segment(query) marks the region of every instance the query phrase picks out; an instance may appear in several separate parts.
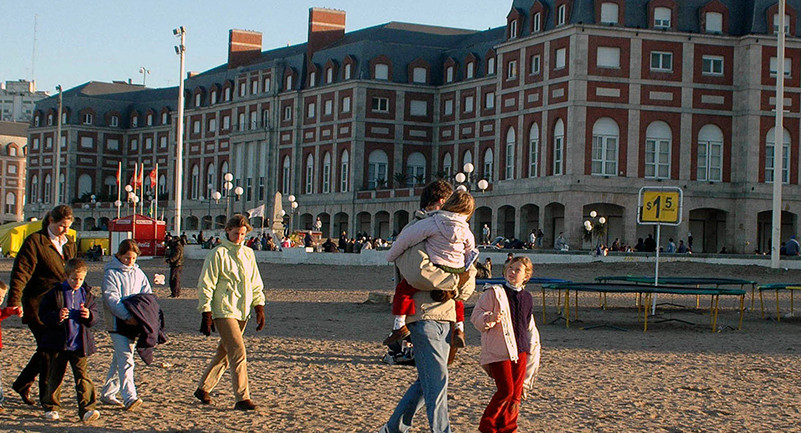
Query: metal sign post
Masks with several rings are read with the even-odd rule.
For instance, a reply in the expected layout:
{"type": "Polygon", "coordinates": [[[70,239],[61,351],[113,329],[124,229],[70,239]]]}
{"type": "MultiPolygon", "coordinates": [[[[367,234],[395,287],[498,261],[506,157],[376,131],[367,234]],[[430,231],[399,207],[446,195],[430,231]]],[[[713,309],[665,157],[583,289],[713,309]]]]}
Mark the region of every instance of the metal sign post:
{"type": "MultiPolygon", "coordinates": [[[[639,192],[637,222],[642,225],[656,225],[657,229],[655,270],[654,281],[655,286],[659,286],[659,262],[661,239],[661,225],[666,225],[677,226],[681,224],[681,210],[683,202],[683,191],[677,187],[642,187],[639,192]]],[[[657,296],[654,295],[650,313],[655,314],[656,300],[657,296]]]]}

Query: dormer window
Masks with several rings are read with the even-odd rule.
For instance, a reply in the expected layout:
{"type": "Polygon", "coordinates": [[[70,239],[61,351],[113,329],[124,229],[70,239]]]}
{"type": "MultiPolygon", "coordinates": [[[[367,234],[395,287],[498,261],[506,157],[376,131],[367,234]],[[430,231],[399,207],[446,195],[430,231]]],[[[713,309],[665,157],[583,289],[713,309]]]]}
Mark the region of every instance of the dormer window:
{"type": "Polygon", "coordinates": [[[344,79],[347,80],[351,79],[352,67],[352,65],[350,64],[346,64],[344,70],[344,79]]]}
{"type": "Polygon", "coordinates": [[[112,115],[110,119],[110,126],[113,127],[118,127],[119,125],[119,117],[115,115],[112,115]]]}
{"type": "Polygon", "coordinates": [[[542,27],[542,13],[540,12],[536,12],[532,18],[533,22],[533,27],[532,25],[533,32],[537,33],[541,31],[542,27]]]}
{"type": "Polygon", "coordinates": [[[34,125],[35,127],[39,127],[40,125],[40,118],[37,114],[34,119],[34,125]]]}
{"type": "Polygon", "coordinates": [[[512,20],[509,25],[509,39],[513,39],[518,37],[518,24],[517,20],[512,20]]]}
{"type": "MultiPolygon", "coordinates": [[[[779,24],[779,15],[774,13],[773,18],[773,34],[778,34],[779,24]]],[[[784,26],[784,30],[785,34],[789,34],[790,30],[790,17],[789,15],[785,15],[784,26]]]]}
{"type": "Polygon", "coordinates": [[[333,83],[333,68],[327,68],[326,73],[326,83],[330,84],[333,83]]]}
{"type": "Polygon", "coordinates": [[[147,126],[152,126],[153,124],[153,115],[150,113],[148,113],[146,118],[146,122],[147,126]]]}
{"type": "Polygon", "coordinates": [[[315,73],[314,71],[310,73],[309,78],[309,86],[310,88],[315,86],[316,80],[316,71],[315,73]]]}
{"type": "Polygon", "coordinates": [[[210,94],[210,104],[212,105],[217,103],[217,93],[216,91],[212,91],[210,94]]]}
{"type": "Polygon", "coordinates": [[[199,93],[195,95],[195,106],[200,108],[202,100],[202,95],[199,93]]]}
{"type": "Polygon", "coordinates": [[[658,7],[654,9],[654,22],[653,27],[659,29],[669,29],[671,26],[671,9],[663,7],[658,7]]]}
{"type": "Polygon", "coordinates": [[[419,83],[423,84],[427,82],[427,72],[426,68],[420,67],[417,67],[413,68],[413,82],[415,83],[419,83]]]}
{"type": "Polygon", "coordinates": [[[723,14],[716,12],[707,12],[705,15],[705,29],[706,33],[714,33],[718,34],[722,33],[723,29],[723,14]]]}
{"type": "Polygon", "coordinates": [[[224,89],[224,95],[225,101],[230,101],[231,99],[231,88],[229,87],[224,89]]]}
{"type": "Polygon", "coordinates": [[[82,123],[85,125],[91,125],[93,120],[92,114],[88,113],[85,113],[83,116],[82,123]]]}
{"type": "Polygon", "coordinates": [[[53,114],[48,114],[47,120],[47,124],[48,126],[52,126],[53,124],[53,114]]]}
{"type": "Polygon", "coordinates": [[[566,5],[563,4],[557,7],[557,26],[561,26],[566,24],[566,9],[567,9],[566,5]]]}
{"type": "Polygon", "coordinates": [[[470,79],[474,78],[475,74],[475,63],[473,62],[469,62],[466,66],[466,79],[470,79]]]}
{"type": "Polygon", "coordinates": [[[138,127],[138,116],[133,116],[132,121],[132,127],[138,127]]]}
{"type": "Polygon", "coordinates": [[[495,73],[495,56],[488,58],[487,63],[487,75],[494,75],[495,73]]]}
{"type": "Polygon", "coordinates": [[[374,79],[379,80],[388,80],[389,78],[388,79],[389,70],[388,65],[384,64],[376,64],[375,67],[374,75],[374,79]]]}
{"type": "Polygon", "coordinates": [[[270,77],[266,77],[264,80],[263,91],[265,93],[270,91],[271,89],[271,79],[270,77]]]}
{"type": "Polygon", "coordinates": [[[167,112],[163,112],[161,116],[161,123],[162,125],[166,125],[168,122],[168,114],[167,112]]]}
{"type": "Polygon", "coordinates": [[[601,24],[614,25],[618,24],[618,17],[619,9],[618,4],[609,2],[601,3],[601,24]]]}
{"type": "Polygon", "coordinates": [[[454,67],[452,66],[448,66],[446,70],[446,82],[449,83],[453,82],[454,78],[454,67]]]}
{"type": "Polygon", "coordinates": [[[286,90],[291,90],[292,88],[293,81],[292,80],[292,76],[290,75],[286,77],[286,90]]]}

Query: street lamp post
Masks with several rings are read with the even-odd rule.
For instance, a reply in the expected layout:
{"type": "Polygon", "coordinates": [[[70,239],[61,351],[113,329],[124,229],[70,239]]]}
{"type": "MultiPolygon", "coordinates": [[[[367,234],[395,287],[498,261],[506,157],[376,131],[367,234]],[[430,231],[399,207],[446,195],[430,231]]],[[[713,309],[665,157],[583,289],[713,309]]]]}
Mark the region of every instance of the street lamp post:
{"type": "Polygon", "coordinates": [[[128,205],[128,209],[130,212],[130,205],[132,201],[133,191],[133,187],[130,185],[126,185],[125,188],[124,188],[127,194],[126,196],[129,207],[128,205]]]}
{"type": "Polygon", "coordinates": [[[114,203],[114,205],[117,209],[117,217],[119,220],[120,216],[120,209],[122,205],[122,203],[120,200],[116,200],[114,203]]]}
{"type": "Polygon", "coordinates": [[[224,174],[224,181],[223,186],[226,198],[226,221],[230,216],[230,198],[231,190],[233,187],[232,179],[233,181],[233,174],[229,172],[224,174]]]}
{"type": "Polygon", "coordinates": [[[294,229],[293,220],[294,214],[299,205],[294,195],[290,194],[288,197],[288,199],[290,203],[290,234],[294,229]]]}
{"type": "MultiPolygon", "coordinates": [[[[211,194],[211,198],[214,199],[216,204],[218,204],[221,197],[221,193],[220,192],[215,190],[211,194]]],[[[209,228],[212,229],[214,228],[213,223],[214,219],[211,215],[211,202],[209,202],[209,216],[211,220],[209,224],[209,228]]]]}
{"type": "Polygon", "coordinates": [[[181,234],[181,214],[183,190],[182,180],[183,172],[183,146],[184,124],[184,70],[185,66],[184,62],[186,49],[185,44],[185,28],[182,26],[173,30],[174,35],[180,38],[180,45],[175,46],[175,51],[180,57],[180,65],[177,125],[177,142],[176,147],[175,178],[175,233],[181,234]]]}
{"type": "Polygon", "coordinates": [[[63,102],[63,93],[61,85],[57,85],[56,90],[60,93],[58,94],[57,129],[55,144],[55,156],[54,171],[55,171],[53,192],[54,204],[58,205],[60,202],[60,170],[61,148],[61,141],[63,102]]]}
{"type": "Polygon", "coordinates": [[[489,187],[489,182],[485,179],[481,179],[476,182],[477,177],[474,173],[474,167],[472,163],[465,163],[463,167],[463,172],[459,172],[453,177],[456,182],[456,189],[462,191],[470,192],[471,186],[475,183],[478,188],[483,192],[489,187]]]}
{"type": "Polygon", "coordinates": [[[143,87],[146,87],[146,76],[150,74],[151,72],[150,70],[143,66],[142,65],[139,69],[139,74],[140,72],[143,76],[143,87]]]}
{"type": "MultiPolygon", "coordinates": [[[[237,186],[234,188],[234,192],[236,196],[236,200],[239,201],[241,197],[244,192],[244,190],[241,186],[237,186]]],[[[243,205],[243,209],[242,213],[244,214],[244,202],[243,205]]]]}
{"type": "MultiPolygon", "coordinates": [[[[603,216],[599,216],[595,210],[592,210],[589,215],[591,218],[584,221],[584,228],[586,232],[590,234],[590,240],[593,248],[597,247],[601,239],[606,233],[606,225],[607,219],[603,216]],[[595,241],[597,237],[598,242],[595,241]]],[[[608,243],[607,239],[604,243],[608,243]]]]}

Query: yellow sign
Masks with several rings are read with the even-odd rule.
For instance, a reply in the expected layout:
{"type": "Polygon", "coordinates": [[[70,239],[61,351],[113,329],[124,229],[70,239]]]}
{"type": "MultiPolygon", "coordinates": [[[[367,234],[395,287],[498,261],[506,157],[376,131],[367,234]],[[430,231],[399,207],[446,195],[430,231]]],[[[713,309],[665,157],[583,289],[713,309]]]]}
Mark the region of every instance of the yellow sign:
{"type": "Polygon", "coordinates": [[[678,191],[655,191],[643,191],[642,196],[642,201],[641,222],[662,223],[678,223],[680,216],[680,195],[678,191]]]}

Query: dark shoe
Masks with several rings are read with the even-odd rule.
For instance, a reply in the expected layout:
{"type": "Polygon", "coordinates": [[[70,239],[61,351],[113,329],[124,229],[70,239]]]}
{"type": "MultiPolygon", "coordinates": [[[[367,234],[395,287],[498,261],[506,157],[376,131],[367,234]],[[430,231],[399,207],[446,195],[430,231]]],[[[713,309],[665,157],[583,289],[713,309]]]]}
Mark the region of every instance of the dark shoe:
{"type": "Polygon", "coordinates": [[[452,333],[451,343],[451,347],[462,348],[466,347],[466,344],[464,331],[458,329],[454,329],[452,333]]]}
{"type": "Polygon", "coordinates": [[[203,404],[210,404],[211,402],[210,394],[207,392],[199,388],[194,392],[194,396],[203,404]]]}
{"type": "Polygon", "coordinates": [[[35,401],[30,398],[30,387],[20,388],[12,387],[14,391],[18,393],[24,403],[31,406],[35,405],[35,401]]]}
{"type": "Polygon", "coordinates": [[[383,342],[384,345],[388,345],[394,342],[402,340],[410,335],[410,331],[408,329],[406,325],[402,326],[402,327],[392,331],[392,332],[383,342]]]}
{"type": "Polygon", "coordinates": [[[256,405],[250,400],[243,400],[236,403],[234,408],[237,410],[241,410],[245,411],[250,410],[254,410],[256,409],[256,405]]]}
{"type": "Polygon", "coordinates": [[[449,351],[448,359],[447,361],[447,365],[449,366],[455,361],[458,349],[456,346],[451,345],[449,351]]]}

